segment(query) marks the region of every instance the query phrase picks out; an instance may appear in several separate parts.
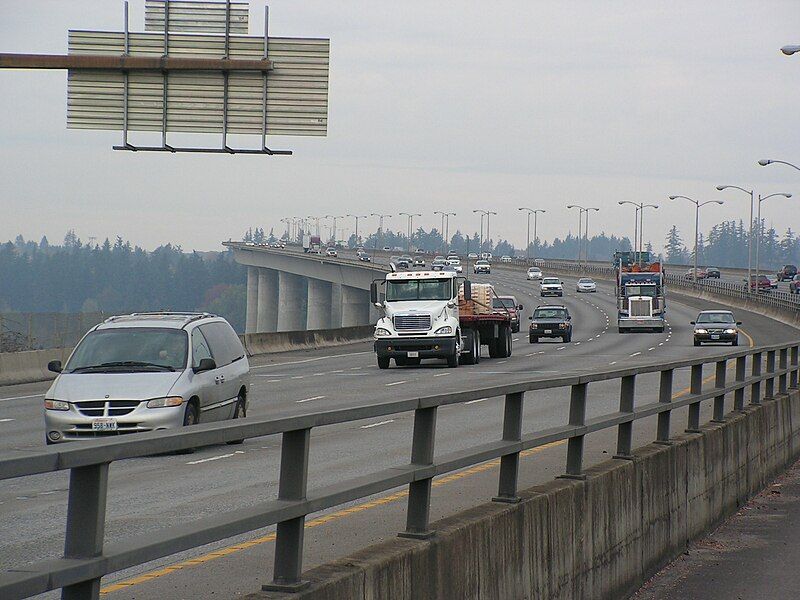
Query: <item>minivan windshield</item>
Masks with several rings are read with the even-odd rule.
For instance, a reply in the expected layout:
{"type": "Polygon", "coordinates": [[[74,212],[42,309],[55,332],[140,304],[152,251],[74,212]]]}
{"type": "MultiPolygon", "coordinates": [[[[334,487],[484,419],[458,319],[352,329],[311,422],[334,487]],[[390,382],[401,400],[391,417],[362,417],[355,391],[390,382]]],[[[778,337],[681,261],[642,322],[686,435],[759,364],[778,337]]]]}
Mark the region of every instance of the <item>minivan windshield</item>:
{"type": "Polygon", "coordinates": [[[132,328],[116,328],[96,330],[90,333],[81,341],[64,369],[64,373],[99,372],[164,371],[182,370],[186,367],[187,357],[188,337],[186,331],[179,329],[134,327],[132,328]]]}
{"type": "Polygon", "coordinates": [[[733,315],[730,313],[719,312],[721,313],[700,313],[696,321],[698,323],[712,323],[729,324],[735,322],[733,315]]]}
{"type": "Polygon", "coordinates": [[[450,300],[452,297],[452,279],[448,278],[441,279],[415,280],[391,280],[387,281],[386,292],[386,302],[399,301],[432,300],[450,300]]]}

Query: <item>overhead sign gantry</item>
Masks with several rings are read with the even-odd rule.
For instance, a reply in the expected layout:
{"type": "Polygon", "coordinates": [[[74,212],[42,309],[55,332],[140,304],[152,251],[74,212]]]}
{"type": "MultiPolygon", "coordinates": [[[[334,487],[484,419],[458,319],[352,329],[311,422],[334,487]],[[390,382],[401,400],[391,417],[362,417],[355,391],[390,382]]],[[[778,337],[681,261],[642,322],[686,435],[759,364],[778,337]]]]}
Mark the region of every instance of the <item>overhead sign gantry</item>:
{"type": "Polygon", "coordinates": [[[263,36],[249,36],[249,6],[247,2],[179,0],[145,0],[145,32],[129,32],[127,1],[124,5],[124,31],[69,30],[68,55],[0,54],[0,68],[68,69],[67,127],[76,129],[121,130],[122,142],[114,150],[139,151],[234,153],[288,155],[292,151],[267,148],[267,135],[306,136],[325,136],[327,132],[329,61],[329,39],[269,37],[269,9],[265,6],[263,36]],[[167,141],[170,132],[222,135],[219,147],[175,147],[167,141]],[[228,134],[260,135],[260,148],[231,148],[228,143],[228,134]],[[135,145],[130,141],[129,132],[161,132],[161,145],[152,146],[135,145]]]}

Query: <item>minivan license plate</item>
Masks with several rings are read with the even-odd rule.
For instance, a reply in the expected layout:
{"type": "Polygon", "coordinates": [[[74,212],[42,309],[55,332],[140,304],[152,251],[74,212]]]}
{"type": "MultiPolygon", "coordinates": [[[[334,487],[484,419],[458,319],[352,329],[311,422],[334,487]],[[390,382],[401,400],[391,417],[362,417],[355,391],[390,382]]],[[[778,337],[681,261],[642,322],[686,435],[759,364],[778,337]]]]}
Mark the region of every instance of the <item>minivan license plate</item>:
{"type": "Polygon", "coordinates": [[[417,351],[410,351],[407,353],[407,357],[410,358],[418,358],[419,356],[419,352],[417,351]]]}
{"type": "Polygon", "coordinates": [[[92,431],[117,431],[117,423],[116,419],[112,418],[95,418],[92,422],[92,431]]]}

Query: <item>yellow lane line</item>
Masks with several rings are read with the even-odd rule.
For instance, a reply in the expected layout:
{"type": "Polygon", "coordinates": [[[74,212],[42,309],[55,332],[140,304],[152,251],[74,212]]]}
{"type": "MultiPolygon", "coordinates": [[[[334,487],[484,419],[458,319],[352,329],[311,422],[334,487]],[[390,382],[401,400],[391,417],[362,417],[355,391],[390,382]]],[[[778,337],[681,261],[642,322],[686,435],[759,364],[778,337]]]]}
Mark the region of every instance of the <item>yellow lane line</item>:
{"type": "MultiPolygon", "coordinates": [[[[99,592],[104,595],[156,579],[177,571],[224,557],[275,540],[277,535],[273,532],[257,538],[221,549],[156,570],[103,587],[99,592]]],[[[305,528],[312,528],[339,520],[345,517],[399,501],[408,495],[407,489],[306,521],[305,528]]],[[[439,487],[472,475],[488,471],[500,464],[500,458],[470,468],[435,479],[432,484],[433,487],[439,487]]],[[[520,452],[520,457],[527,457],[549,448],[564,444],[567,440],[563,440],[520,452]]],[[[691,389],[687,387],[673,395],[673,399],[677,399],[689,393],[691,389]]],[[[755,345],[752,337],[744,331],[740,329],[749,341],[751,349],[755,345]]],[[[714,377],[713,375],[704,379],[704,383],[710,382],[714,377]]]]}

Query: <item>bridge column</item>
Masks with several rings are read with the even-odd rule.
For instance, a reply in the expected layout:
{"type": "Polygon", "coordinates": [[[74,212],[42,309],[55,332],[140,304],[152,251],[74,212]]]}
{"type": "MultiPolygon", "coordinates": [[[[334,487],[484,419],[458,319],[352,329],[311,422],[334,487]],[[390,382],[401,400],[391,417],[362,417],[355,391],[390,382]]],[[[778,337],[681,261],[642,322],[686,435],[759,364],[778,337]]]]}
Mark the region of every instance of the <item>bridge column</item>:
{"type": "Polygon", "coordinates": [[[283,272],[279,272],[279,296],[277,326],[277,331],[296,331],[305,330],[306,324],[307,289],[306,278],[283,272]]]}
{"type": "Polygon", "coordinates": [[[277,332],[279,294],[278,273],[272,269],[259,268],[258,279],[257,312],[256,332],[277,332]]]}
{"type": "Polygon", "coordinates": [[[308,285],[307,314],[307,330],[327,329],[331,327],[331,301],[332,291],[330,283],[318,279],[308,278],[308,285]]]}
{"type": "Polygon", "coordinates": [[[330,326],[332,328],[340,328],[342,325],[342,284],[331,283],[331,287],[330,326]]]}
{"type": "Polygon", "coordinates": [[[370,316],[369,305],[369,291],[343,285],[342,290],[341,313],[342,327],[348,327],[368,324],[370,316]]]}
{"type": "Polygon", "coordinates": [[[247,282],[246,305],[246,316],[245,333],[255,333],[257,328],[257,313],[258,291],[258,268],[250,265],[247,269],[247,282]]]}

